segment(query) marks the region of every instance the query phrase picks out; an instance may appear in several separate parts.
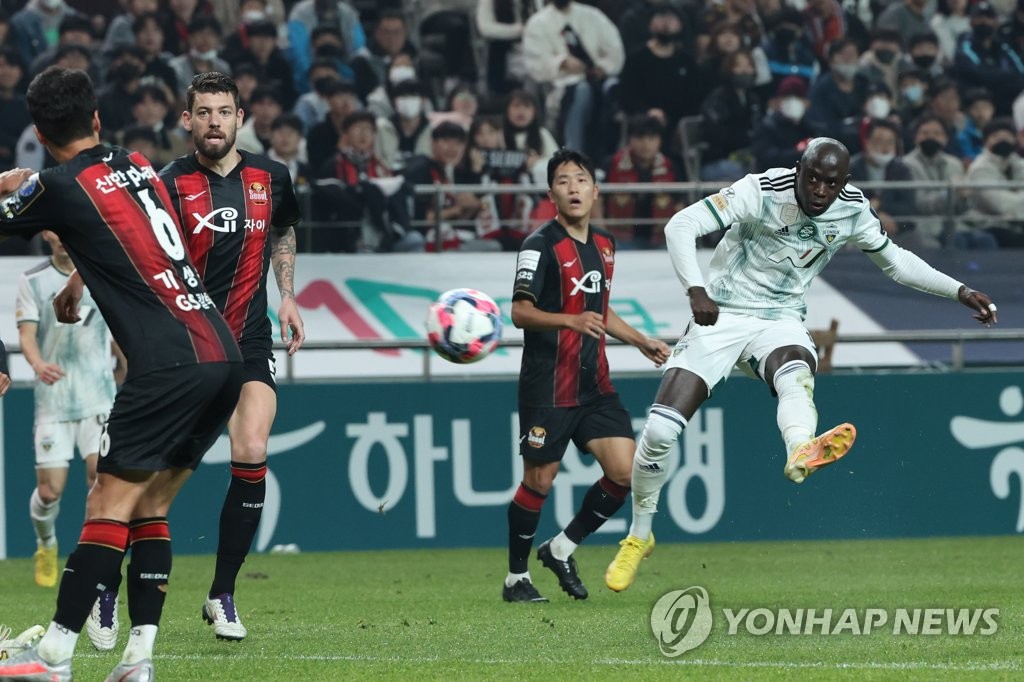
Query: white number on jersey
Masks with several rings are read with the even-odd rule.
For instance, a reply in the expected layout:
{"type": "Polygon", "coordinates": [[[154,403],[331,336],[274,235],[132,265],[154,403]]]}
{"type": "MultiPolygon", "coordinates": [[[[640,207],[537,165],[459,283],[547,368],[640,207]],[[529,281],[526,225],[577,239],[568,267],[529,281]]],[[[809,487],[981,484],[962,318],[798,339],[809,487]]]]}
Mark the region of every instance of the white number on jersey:
{"type": "Polygon", "coordinates": [[[157,206],[150,193],[150,188],[143,188],[137,193],[151,222],[151,226],[158,241],[171,260],[178,261],[185,259],[185,249],[180,235],[172,217],[161,207],[157,206]]]}

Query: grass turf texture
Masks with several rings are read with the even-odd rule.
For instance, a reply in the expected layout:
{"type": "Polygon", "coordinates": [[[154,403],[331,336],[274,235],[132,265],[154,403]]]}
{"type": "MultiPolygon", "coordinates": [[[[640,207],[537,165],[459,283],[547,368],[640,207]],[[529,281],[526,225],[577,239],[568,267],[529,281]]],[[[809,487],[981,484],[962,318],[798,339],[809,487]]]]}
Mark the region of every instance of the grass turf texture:
{"type": "MultiPolygon", "coordinates": [[[[1024,672],[1024,590],[1020,589],[1024,547],[1019,537],[771,543],[658,545],[652,558],[644,562],[637,582],[626,593],[614,594],[603,586],[603,573],[616,548],[608,545],[583,546],[576,555],[591,597],[575,603],[560,591],[552,574],[531,559],[535,582],[550,604],[506,604],[499,599],[506,557],[503,550],[429,550],[251,556],[239,580],[237,600],[250,636],[242,643],[217,642],[199,614],[212,569],[212,557],[176,556],[155,658],[159,680],[544,679],[591,679],[623,674],[642,680],[713,679],[1019,679],[1024,672]],[[721,608],[833,608],[833,627],[842,609],[882,608],[890,612],[890,623],[868,635],[749,635],[741,624],[738,635],[729,636],[721,608]],[[675,659],[663,658],[650,631],[649,613],[661,594],[695,584],[708,590],[715,619],[712,635],[702,646],[675,659]],[[999,631],[992,636],[892,635],[892,613],[896,608],[999,607],[999,631]]],[[[16,633],[36,622],[46,626],[53,612],[56,591],[34,587],[30,559],[0,562],[0,623],[11,625],[16,633]]],[[[83,632],[74,663],[76,680],[102,680],[119,659],[127,634],[127,608],[121,603],[122,632],[115,652],[95,653],[83,632]]]]}

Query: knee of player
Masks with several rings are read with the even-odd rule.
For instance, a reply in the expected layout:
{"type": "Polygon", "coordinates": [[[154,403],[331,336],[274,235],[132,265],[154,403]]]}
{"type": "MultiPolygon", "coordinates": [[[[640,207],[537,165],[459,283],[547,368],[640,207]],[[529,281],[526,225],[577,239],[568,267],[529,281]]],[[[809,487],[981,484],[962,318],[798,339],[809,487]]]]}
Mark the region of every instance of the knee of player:
{"type": "Polygon", "coordinates": [[[676,443],[686,424],[686,419],[675,409],[662,405],[655,404],[651,409],[640,439],[640,453],[649,456],[663,456],[676,443]]]}
{"type": "Polygon", "coordinates": [[[261,438],[239,438],[236,443],[232,443],[232,460],[253,464],[264,462],[267,457],[267,441],[261,438]]]}
{"type": "Polygon", "coordinates": [[[52,504],[60,500],[62,495],[63,490],[60,488],[48,483],[39,483],[37,487],[39,498],[44,504],[52,504]]]}
{"type": "Polygon", "coordinates": [[[782,365],[774,374],[773,381],[775,391],[781,397],[792,394],[805,393],[808,398],[813,398],[815,383],[815,377],[807,362],[800,360],[793,360],[782,365]]]}

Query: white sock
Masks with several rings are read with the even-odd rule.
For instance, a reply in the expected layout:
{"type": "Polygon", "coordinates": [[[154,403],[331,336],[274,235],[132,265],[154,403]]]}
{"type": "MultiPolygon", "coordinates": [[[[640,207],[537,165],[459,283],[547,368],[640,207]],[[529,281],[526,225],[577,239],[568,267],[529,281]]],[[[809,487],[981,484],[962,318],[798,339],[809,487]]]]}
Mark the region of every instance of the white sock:
{"type": "Polygon", "coordinates": [[[511,587],[524,578],[532,583],[531,577],[529,571],[523,573],[508,573],[505,580],[505,587],[511,587]]]}
{"type": "Polygon", "coordinates": [[[47,504],[40,498],[38,487],[33,490],[30,500],[30,514],[37,538],[38,543],[46,548],[53,545],[55,541],[55,524],[60,508],[60,503],[59,499],[51,503],[47,504]]]}
{"type": "Polygon", "coordinates": [[[38,646],[38,654],[45,661],[54,665],[61,663],[72,657],[79,634],[72,631],[52,621],[38,646]]]}
{"type": "Polygon", "coordinates": [[[787,458],[799,446],[814,438],[817,425],[817,414],[813,399],[814,377],[806,363],[802,361],[790,361],[779,368],[773,378],[775,389],[778,395],[777,423],[786,446],[787,458]]]}
{"type": "Polygon", "coordinates": [[[562,531],[550,541],[550,549],[553,557],[560,561],[567,561],[579,545],[573,542],[566,536],[564,531],[562,531]]]}
{"type": "Polygon", "coordinates": [[[633,517],[629,534],[646,542],[650,536],[653,516],[656,511],[661,490],[667,479],[667,456],[670,449],[675,444],[687,423],[686,417],[673,408],[655,403],[651,408],[644,430],[639,439],[634,456],[631,483],[633,517]]]}
{"type": "Polygon", "coordinates": [[[155,639],[158,629],[158,625],[131,626],[129,637],[120,663],[131,665],[152,658],[155,639]]]}

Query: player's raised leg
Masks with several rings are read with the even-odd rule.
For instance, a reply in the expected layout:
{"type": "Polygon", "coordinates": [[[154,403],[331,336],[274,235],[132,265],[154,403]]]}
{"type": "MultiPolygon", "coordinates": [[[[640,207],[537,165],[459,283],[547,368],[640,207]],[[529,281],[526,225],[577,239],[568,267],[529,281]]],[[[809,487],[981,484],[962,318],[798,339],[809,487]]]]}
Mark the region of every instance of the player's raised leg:
{"type": "Polygon", "coordinates": [[[204,620],[213,625],[217,639],[242,640],[248,634],[235,607],[234,596],[237,576],[249,551],[258,528],[265,499],[267,444],[277,405],[276,392],[264,381],[247,381],[243,386],[237,406],[228,424],[228,429],[231,442],[231,479],[220,517],[218,549],[214,577],[202,612],[204,620]]]}
{"type": "MultiPolygon", "coordinates": [[[[35,569],[34,573],[35,583],[41,587],[55,587],[58,579],[58,545],[55,533],[55,526],[60,508],[60,501],[68,476],[68,463],[63,459],[59,462],[40,462],[37,457],[36,479],[37,483],[30,497],[30,514],[37,541],[37,550],[34,556],[35,569]]],[[[61,425],[40,425],[40,427],[58,427],[61,425]]],[[[51,449],[55,443],[50,443],[51,449]]]]}
{"type": "Polygon", "coordinates": [[[559,467],[559,461],[539,461],[524,456],[524,477],[508,508],[508,572],[503,585],[502,598],[508,602],[544,602],[549,601],[540,595],[533,583],[528,568],[528,561],[543,505],[551,488],[559,467]]]}

